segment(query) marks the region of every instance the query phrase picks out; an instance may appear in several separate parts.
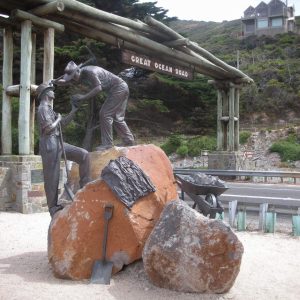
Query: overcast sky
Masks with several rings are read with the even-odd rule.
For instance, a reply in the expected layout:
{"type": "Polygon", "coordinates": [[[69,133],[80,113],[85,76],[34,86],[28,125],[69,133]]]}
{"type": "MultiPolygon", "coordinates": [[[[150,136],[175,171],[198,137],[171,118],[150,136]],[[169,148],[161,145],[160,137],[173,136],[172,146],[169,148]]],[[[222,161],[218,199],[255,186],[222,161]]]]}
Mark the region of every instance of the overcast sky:
{"type": "MultiPolygon", "coordinates": [[[[170,17],[177,17],[182,20],[186,20],[209,21],[221,22],[224,20],[231,20],[238,19],[242,16],[244,11],[251,5],[254,7],[258,5],[262,0],[155,0],[140,0],[140,2],[157,2],[157,6],[169,10],[167,15],[170,17]]],[[[288,0],[288,6],[295,5],[295,13],[297,16],[300,15],[300,0],[288,0]]],[[[270,0],[266,0],[264,2],[269,4],[270,0]]]]}

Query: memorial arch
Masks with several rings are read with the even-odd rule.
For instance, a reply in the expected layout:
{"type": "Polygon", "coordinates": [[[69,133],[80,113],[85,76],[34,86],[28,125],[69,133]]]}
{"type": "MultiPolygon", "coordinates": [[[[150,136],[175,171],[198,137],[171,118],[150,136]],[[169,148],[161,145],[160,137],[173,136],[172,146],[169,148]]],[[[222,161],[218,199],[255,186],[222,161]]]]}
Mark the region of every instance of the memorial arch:
{"type": "Polygon", "coordinates": [[[210,77],[209,83],[213,84],[218,91],[217,142],[218,151],[229,152],[237,151],[239,147],[239,100],[240,90],[243,84],[250,84],[253,80],[242,72],[219,59],[196,43],[185,38],[162,23],[148,16],[143,20],[133,20],[102,11],[74,0],[11,0],[0,3],[0,13],[9,17],[0,17],[0,25],[3,29],[3,74],[2,129],[1,136],[2,150],[1,161],[6,161],[12,153],[11,110],[11,97],[15,96],[19,97],[18,136],[19,144],[18,154],[21,158],[17,161],[26,161],[28,156],[33,154],[33,134],[35,105],[33,101],[36,88],[35,81],[36,40],[36,34],[43,34],[44,42],[43,82],[53,79],[54,55],[54,40],[55,32],[68,31],[118,47],[123,51],[123,61],[130,64],[150,69],[187,79],[191,79],[194,71],[210,77]],[[20,77],[19,84],[13,86],[13,32],[20,32],[21,40],[21,50],[20,77]]]}

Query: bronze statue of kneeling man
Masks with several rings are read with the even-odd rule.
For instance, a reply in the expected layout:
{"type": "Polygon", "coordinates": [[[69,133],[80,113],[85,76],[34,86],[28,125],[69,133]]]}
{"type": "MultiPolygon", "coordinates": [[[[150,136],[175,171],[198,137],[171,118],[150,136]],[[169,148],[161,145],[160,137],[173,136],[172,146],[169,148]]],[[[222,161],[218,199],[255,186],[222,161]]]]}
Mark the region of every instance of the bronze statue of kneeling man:
{"type": "Polygon", "coordinates": [[[40,135],[39,148],[42,159],[44,179],[44,185],[47,201],[47,203],[51,217],[59,210],[63,209],[63,206],[58,205],[58,189],[60,173],[60,164],[62,152],[62,146],[64,146],[65,153],[68,160],[73,161],[79,164],[80,188],[90,181],[90,172],[89,153],[84,149],[65,143],[61,144],[60,134],[61,134],[60,126],[67,126],[73,118],[77,109],[73,106],[71,112],[66,117],[62,117],[59,113],[55,113],[52,108],[51,103],[55,99],[54,88],[52,85],[42,83],[37,89],[37,100],[40,102],[37,113],[37,118],[39,126],[40,135]]]}

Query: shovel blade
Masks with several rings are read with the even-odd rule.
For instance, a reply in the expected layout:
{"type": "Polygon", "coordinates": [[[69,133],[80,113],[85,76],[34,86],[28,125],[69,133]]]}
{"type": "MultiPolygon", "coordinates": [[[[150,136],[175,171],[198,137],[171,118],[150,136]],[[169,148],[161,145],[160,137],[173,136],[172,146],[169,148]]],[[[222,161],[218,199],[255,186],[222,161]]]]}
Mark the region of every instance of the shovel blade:
{"type": "Polygon", "coordinates": [[[95,283],[109,285],[110,283],[111,273],[112,275],[113,262],[109,261],[98,260],[94,262],[91,279],[91,283],[95,283]]]}

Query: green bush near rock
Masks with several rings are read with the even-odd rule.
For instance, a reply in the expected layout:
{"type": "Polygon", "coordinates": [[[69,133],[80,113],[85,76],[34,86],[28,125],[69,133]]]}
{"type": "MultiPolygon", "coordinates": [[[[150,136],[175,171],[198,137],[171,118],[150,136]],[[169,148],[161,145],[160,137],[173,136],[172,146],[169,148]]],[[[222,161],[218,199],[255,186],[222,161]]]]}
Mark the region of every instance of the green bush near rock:
{"type": "Polygon", "coordinates": [[[176,134],[174,134],[168,138],[168,139],[161,147],[165,152],[168,155],[175,153],[182,157],[191,156],[197,156],[201,155],[201,151],[205,150],[212,151],[216,150],[216,138],[214,137],[208,136],[186,137],[176,134]]]}
{"type": "Polygon", "coordinates": [[[300,160],[300,144],[299,144],[297,136],[294,134],[290,134],[286,139],[276,142],[270,147],[270,152],[277,152],[280,156],[281,160],[285,162],[288,161],[295,161],[300,160]]]}
{"type": "Polygon", "coordinates": [[[242,145],[246,144],[248,140],[251,135],[251,132],[249,131],[241,131],[239,135],[239,140],[241,145],[242,145]]]}

